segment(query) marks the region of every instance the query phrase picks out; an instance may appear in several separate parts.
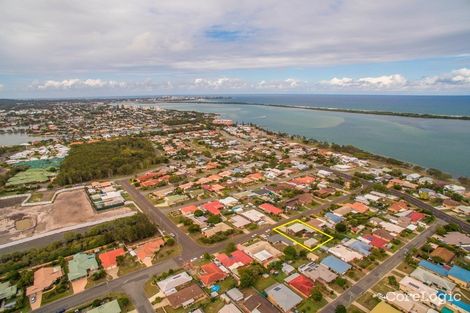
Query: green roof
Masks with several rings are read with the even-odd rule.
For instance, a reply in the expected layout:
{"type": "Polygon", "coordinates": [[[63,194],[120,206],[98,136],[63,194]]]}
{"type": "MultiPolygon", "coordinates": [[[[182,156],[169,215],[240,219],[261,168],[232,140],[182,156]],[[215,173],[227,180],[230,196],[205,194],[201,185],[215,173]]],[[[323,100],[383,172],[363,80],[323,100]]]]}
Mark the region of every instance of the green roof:
{"type": "Polygon", "coordinates": [[[121,311],[121,309],[117,300],[113,300],[111,301],[106,303],[100,306],[87,311],[87,313],[120,313],[121,311]]]}
{"type": "Polygon", "coordinates": [[[95,270],[99,267],[94,254],[77,253],[73,257],[73,259],[69,261],[68,265],[69,269],[68,278],[71,281],[80,278],[88,276],[88,270],[95,270]]]}
{"type": "Polygon", "coordinates": [[[17,291],[17,287],[16,286],[12,286],[11,287],[10,282],[3,282],[5,283],[0,283],[0,300],[8,299],[16,295],[17,291]]]}

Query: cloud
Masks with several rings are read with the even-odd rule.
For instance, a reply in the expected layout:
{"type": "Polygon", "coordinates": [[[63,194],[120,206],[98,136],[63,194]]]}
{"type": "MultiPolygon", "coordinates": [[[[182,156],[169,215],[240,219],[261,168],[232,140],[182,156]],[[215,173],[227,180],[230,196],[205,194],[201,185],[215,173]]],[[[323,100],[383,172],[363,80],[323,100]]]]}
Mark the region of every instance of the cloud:
{"type": "Polygon", "coordinates": [[[419,79],[409,80],[400,74],[381,75],[355,78],[347,77],[334,77],[328,80],[312,81],[303,80],[291,77],[281,80],[249,80],[236,77],[200,77],[192,79],[167,80],[157,81],[149,79],[135,81],[119,80],[106,80],[98,78],[81,79],[77,78],[58,80],[35,81],[29,85],[29,89],[40,92],[53,91],[96,91],[111,92],[120,91],[127,92],[131,91],[138,92],[161,93],[214,93],[235,92],[239,93],[248,92],[333,92],[337,91],[346,92],[403,92],[440,91],[464,90],[470,88],[470,70],[466,68],[461,68],[436,76],[430,76],[419,79]]]}
{"type": "Polygon", "coordinates": [[[466,68],[460,68],[462,69],[457,69],[443,75],[437,76],[426,77],[422,79],[421,84],[427,86],[452,85],[461,86],[470,85],[470,69],[466,68]]]}
{"type": "Polygon", "coordinates": [[[468,4],[466,0],[447,1],[407,0],[385,1],[338,1],[308,0],[279,1],[274,4],[268,0],[251,1],[245,0],[219,0],[193,1],[182,0],[162,1],[144,0],[137,2],[121,0],[86,1],[22,0],[2,0],[0,4],[2,15],[0,22],[0,73],[28,73],[37,78],[52,73],[81,73],[111,72],[116,73],[129,72],[133,73],[164,72],[170,74],[189,71],[198,75],[214,76],[214,70],[271,68],[384,62],[469,54],[470,48],[470,24],[468,20],[468,4]],[[372,28],[370,16],[374,17],[372,28]]]}
{"type": "Polygon", "coordinates": [[[211,89],[215,90],[222,89],[241,89],[246,88],[249,86],[247,82],[237,78],[233,78],[221,77],[223,78],[212,79],[198,78],[193,81],[193,85],[191,87],[195,88],[206,89],[211,89]]]}
{"type": "Polygon", "coordinates": [[[60,89],[64,90],[69,89],[76,89],[99,88],[125,88],[129,85],[125,82],[122,82],[110,80],[92,79],[87,79],[83,80],[79,79],[68,79],[60,81],[52,80],[48,80],[44,82],[40,83],[34,83],[30,85],[31,88],[39,90],[56,89],[60,89]]]}
{"type": "Polygon", "coordinates": [[[357,79],[347,78],[349,77],[337,78],[335,77],[329,80],[324,80],[319,83],[333,86],[340,87],[349,87],[371,89],[385,89],[401,87],[406,86],[407,82],[406,78],[399,74],[394,74],[392,75],[386,75],[374,77],[365,77],[357,79]]]}
{"type": "Polygon", "coordinates": [[[2,91],[4,87],[4,85],[2,84],[0,84],[0,91],[2,91]]]}

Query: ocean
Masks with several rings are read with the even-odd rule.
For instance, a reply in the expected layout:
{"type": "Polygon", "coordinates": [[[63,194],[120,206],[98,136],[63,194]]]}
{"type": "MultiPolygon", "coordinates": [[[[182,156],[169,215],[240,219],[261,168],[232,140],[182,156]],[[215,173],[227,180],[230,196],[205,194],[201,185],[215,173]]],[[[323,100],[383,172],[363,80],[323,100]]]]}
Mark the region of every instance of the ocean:
{"type": "Polygon", "coordinates": [[[235,95],[224,101],[244,102],[248,103],[273,104],[334,108],[362,110],[369,110],[398,112],[421,113],[448,115],[470,115],[470,96],[414,96],[392,95],[235,95]]]}
{"type": "MultiPolygon", "coordinates": [[[[470,121],[460,120],[429,119],[337,112],[329,112],[277,107],[244,105],[218,102],[208,103],[157,104],[163,108],[218,113],[223,117],[242,123],[254,123],[271,130],[301,135],[319,140],[346,145],[350,144],[376,154],[387,156],[425,167],[437,168],[456,176],[470,176],[470,121]]],[[[404,112],[456,115],[470,115],[470,97],[450,97],[446,96],[430,97],[402,96],[367,96],[263,95],[249,96],[241,95],[225,101],[235,101],[271,104],[323,106],[327,107],[404,112]],[[365,99],[362,104],[361,99],[365,99]]]]}

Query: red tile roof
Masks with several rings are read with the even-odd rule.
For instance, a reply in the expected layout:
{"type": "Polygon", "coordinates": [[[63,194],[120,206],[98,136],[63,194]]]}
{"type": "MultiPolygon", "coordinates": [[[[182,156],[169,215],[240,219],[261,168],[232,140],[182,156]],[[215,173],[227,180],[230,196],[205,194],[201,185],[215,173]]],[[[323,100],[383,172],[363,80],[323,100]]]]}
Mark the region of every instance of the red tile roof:
{"type": "Polygon", "coordinates": [[[306,176],[302,177],[299,177],[291,180],[291,184],[292,183],[299,185],[309,185],[315,182],[315,178],[310,176],[306,176]]]}
{"type": "Polygon", "coordinates": [[[265,203],[261,205],[260,204],[259,208],[268,213],[274,214],[277,215],[281,214],[284,211],[269,203],[265,203]]]}
{"type": "Polygon", "coordinates": [[[305,276],[301,274],[300,273],[297,277],[288,282],[293,288],[306,297],[310,297],[313,287],[314,289],[314,283],[312,280],[305,276]]]}
{"type": "Polygon", "coordinates": [[[181,213],[184,214],[194,213],[198,208],[194,205],[190,205],[182,208],[180,208],[181,213]]]}
{"type": "Polygon", "coordinates": [[[203,205],[202,207],[207,211],[215,215],[220,215],[220,209],[224,208],[223,204],[216,200],[215,201],[209,202],[203,205]]]}
{"type": "Polygon", "coordinates": [[[142,182],[146,181],[153,178],[158,174],[154,172],[148,172],[143,175],[137,177],[137,181],[142,182]]]}
{"type": "Polygon", "coordinates": [[[420,212],[413,211],[412,213],[407,216],[410,218],[412,222],[417,222],[421,220],[425,217],[425,214],[424,214],[420,212]]]}
{"type": "Polygon", "coordinates": [[[402,200],[395,202],[388,208],[389,211],[396,212],[400,212],[402,210],[406,210],[408,206],[407,202],[402,200]]]}
{"type": "Polygon", "coordinates": [[[210,286],[214,283],[225,278],[227,275],[215,264],[211,262],[203,265],[200,267],[201,271],[199,278],[204,285],[206,286],[210,286]]]}
{"type": "Polygon", "coordinates": [[[387,245],[387,241],[379,237],[372,235],[367,235],[363,237],[368,240],[369,240],[371,245],[377,248],[383,248],[387,245]]]}
{"type": "Polygon", "coordinates": [[[353,210],[359,213],[364,213],[368,211],[369,209],[370,208],[366,205],[360,202],[356,202],[350,205],[350,207],[354,209],[353,210]]]}
{"type": "Polygon", "coordinates": [[[104,269],[105,268],[106,269],[117,265],[116,257],[126,254],[123,248],[119,248],[117,249],[102,253],[99,256],[99,258],[104,269]]]}
{"type": "Polygon", "coordinates": [[[164,243],[163,239],[159,238],[152,241],[143,244],[136,248],[136,252],[137,256],[140,260],[144,260],[147,257],[151,257],[160,247],[164,245],[164,243]]]}
{"type": "Polygon", "coordinates": [[[244,252],[240,250],[235,250],[229,257],[227,254],[223,253],[218,254],[216,257],[225,267],[231,267],[233,264],[238,263],[243,265],[247,265],[253,262],[253,259],[248,255],[244,252]]]}

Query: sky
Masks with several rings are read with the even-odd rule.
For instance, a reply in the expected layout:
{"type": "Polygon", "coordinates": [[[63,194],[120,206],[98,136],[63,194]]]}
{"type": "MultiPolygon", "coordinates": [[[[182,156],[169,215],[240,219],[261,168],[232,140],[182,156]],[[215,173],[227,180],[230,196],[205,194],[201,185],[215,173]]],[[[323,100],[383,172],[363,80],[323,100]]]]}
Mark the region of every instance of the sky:
{"type": "Polygon", "coordinates": [[[280,1],[270,0],[210,0],[198,1],[176,0],[167,1],[151,0],[0,0],[0,98],[30,98],[186,94],[252,94],[284,93],[341,94],[441,94],[470,95],[470,1],[413,0],[301,0],[280,1]]]}

